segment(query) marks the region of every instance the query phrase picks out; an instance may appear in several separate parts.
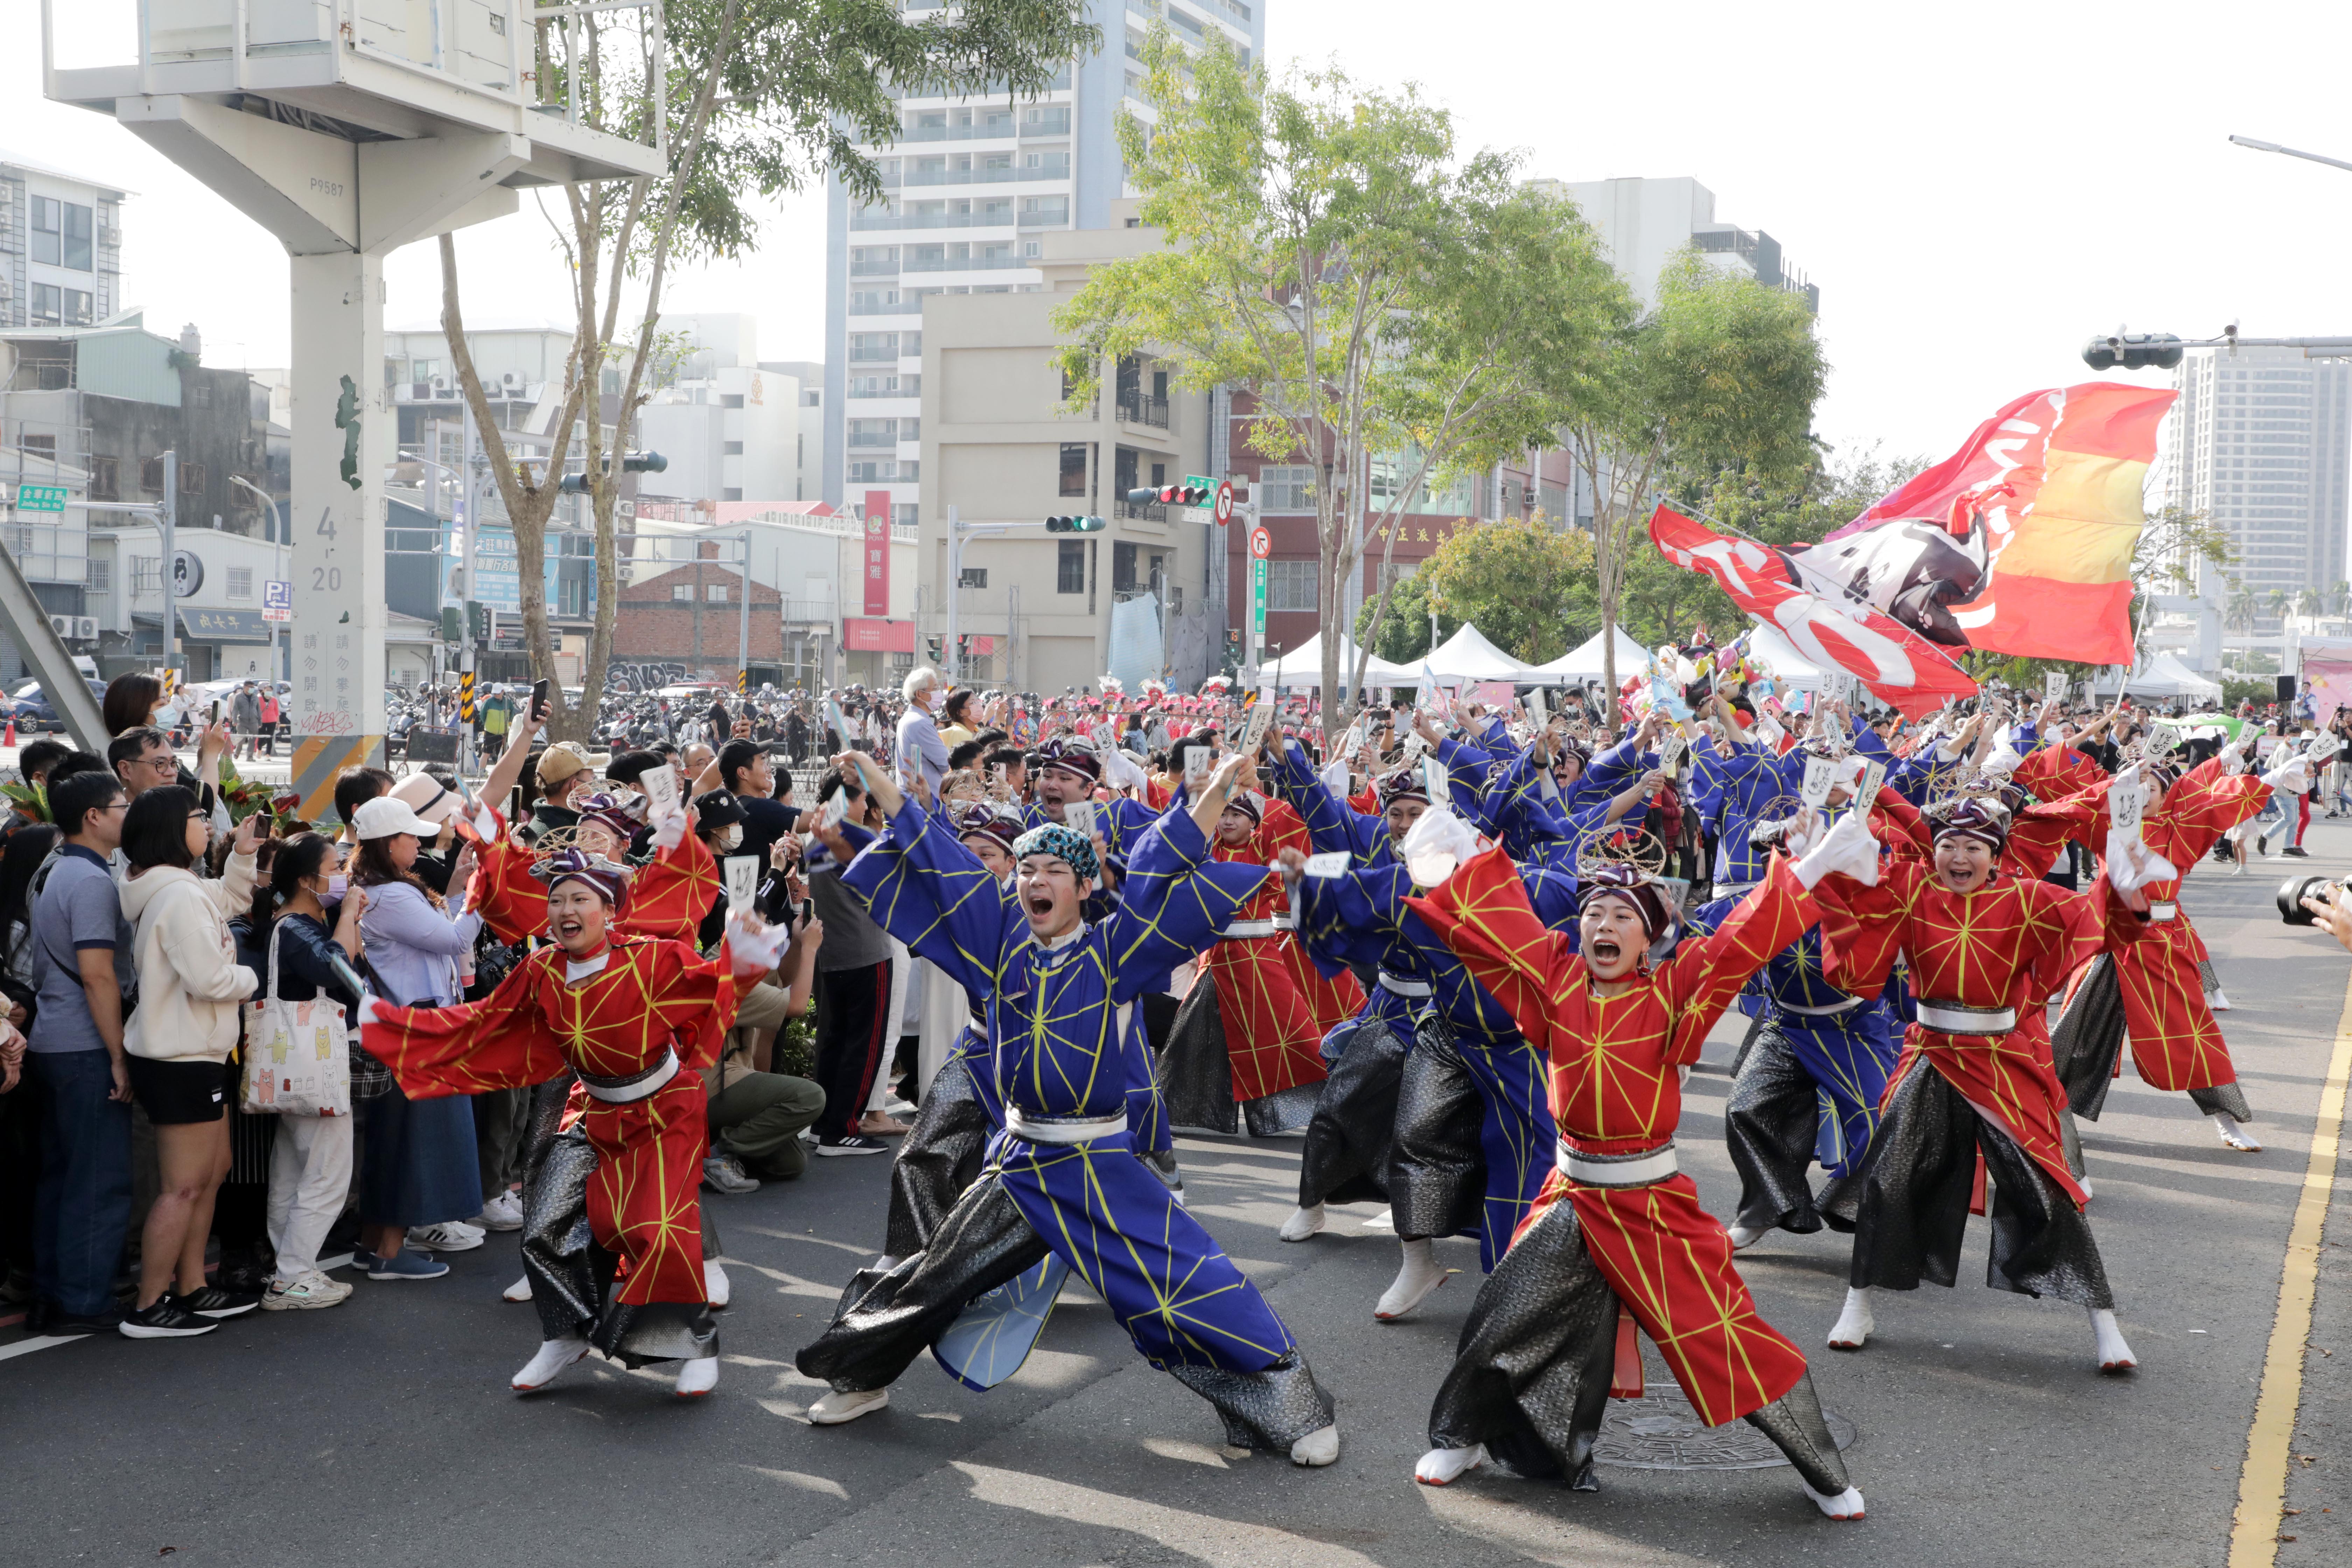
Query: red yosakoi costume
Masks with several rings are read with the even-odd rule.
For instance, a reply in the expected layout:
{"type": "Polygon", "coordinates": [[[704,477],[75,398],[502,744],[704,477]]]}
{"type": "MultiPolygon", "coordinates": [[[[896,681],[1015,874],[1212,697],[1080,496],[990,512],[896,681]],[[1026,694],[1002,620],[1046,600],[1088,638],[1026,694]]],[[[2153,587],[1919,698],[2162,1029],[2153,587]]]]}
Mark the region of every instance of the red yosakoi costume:
{"type": "MultiPolygon", "coordinates": [[[[2209,952],[2179,902],[2182,879],[2226,832],[2260,810],[2270,788],[2253,773],[2231,777],[2218,756],[2196,766],[2169,789],[2140,825],[2143,841],[2184,875],[2146,888],[2151,916],[2143,940],[2116,945],[2075,972],[2058,1028],[2061,1075],[2074,1113],[2096,1121],[2119,1063],[2121,1041],[2127,1036],[2134,1064],[2142,1080],[2161,1090],[2186,1090],[2205,1114],[2226,1113],[2241,1123],[2252,1120],[2227,1047],[2205,994],[2200,970],[2209,952]]],[[[2104,846],[2108,823],[2104,802],[2099,805],[2094,842],[2104,846]]]]}
{"type": "Polygon", "coordinates": [[[1489,1457],[1523,1474],[1558,1472],[1589,1487],[1591,1448],[1612,1384],[1621,1309],[1654,1341],[1700,1420],[1712,1426],[1743,1415],[1774,1437],[1816,1490],[1835,1495],[1848,1484],[1811,1392],[1804,1354],[1759,1317],[1723,1226],[1698,1205],[1694,1182],[1676,1169],[1672,1138],[1682,1110],[1678,1068],[1696,1061],[1706,1034],[1748,978],[1819,919],[1812,898],[1778,858],[1761,884],[1707,935],[1685,938],[1670,958],[1644,970],[1619,994],[1602,997],[1569,938],[1537,919],[1520,878],[1499,849],[1476,855],[1427,897],[1406,900],[1549,1058],[1559,1142],[1555,1168],[1479,1296],[1431,1417],[1431,1443],[1441,1449],[1486,1448],[1489,1457]]]}
{"type": "Polygon", "coordinates": [[[1310,963],[1297,939],[1276,859],[1284,847],[1312,852],[1307,825],[1286,802],[1265,800],[1255,834],[1240,846],[1214,839],[1212,858],[1222,862],[1267,866],[1266,876],[1200,962],[1200,975],[1171,1027],[1160,1075],[1171,1123],[1233,1132],[1243,1117],[1254,1134],[1265,1135],[1304,1126],[1313,1110],[1315,1088],[1328,1076],[1319,1046],[1326,1032],[1352,1016],[1365,1002],[1361,986],[1350,973],[1328,980],[1310,963]],[[1288,1115],[1272,1098],[1302,1089],[1288,1115]]]}
{"type": "Polygon", "coordinates": [[[586,1215],[595,1247],[617,1258],[625,1273],[614,1309],[574,1301],[572,1333],[593,1321],[592,1342],[632,1363],[710,1355],[698,1193],[708,1143],[708,1114],[700,1071],[714,1063],[740,1002],[758,978],[732,978],[727,953],[708,961],[682,943],[646,937],[614,941],[592,973],[554,946],[527,956],[490,995],[478,1002],[423,1010],[375,1005],[362,1043],[390,1068],[409,1097],[418,1099],[539,1085],[569,1069],[579,1074],[585,1109],[576,1121],[595,1157],[586,1181],[586,1215]],[[690,1312],[647,1312],[657,1304],[692,1309],[690,1312]]]}
{"type": "Polygon", "coordinates": [[[2052,1294],[2098,1310],[2114,1305],[2101,1259],[2080,1211],[2087,1197],[2069,1167],[2042,1005],[2070,970],[2108,943],[2135,942],[2146,923],[2120,902],[2104,879],[2095,889],[2077,893],[1998,868],[1972,892],[1954,892],[1924,862],[1895,857],[1883,860],[1875,888],[1832,876],[1820,886],[1827,977],[1842,990],[1869,995],[1884,985],[1899,952],[1906,961],[1918,1018],[1907,1028],[1904,1053],[1890,1079],[1865,1176],[1850,1279],[1854,1287],[1915,1288],[1922,1278],[1953,1285],[1977,1158],[1996,1184],[1989,1285],[2034,1295],[2052,1294]]]}
{"type": "MultiPolygon", "coordinates": [[[[676,845],[661,851],[632,875],[627,905],[612,928],[615,937],[649,936],[693,943],[698,928],[724,891],[723,878],[710,851],[698,835],[688,829],[676,845]]],[[[546,933],[548,890],[530,870],[540,857],[508,835],[503,817],[499,817],[496,833],[483,841],[468,891],[467,908],[478,913],[501,942],[511,944],[546,933]]]]}

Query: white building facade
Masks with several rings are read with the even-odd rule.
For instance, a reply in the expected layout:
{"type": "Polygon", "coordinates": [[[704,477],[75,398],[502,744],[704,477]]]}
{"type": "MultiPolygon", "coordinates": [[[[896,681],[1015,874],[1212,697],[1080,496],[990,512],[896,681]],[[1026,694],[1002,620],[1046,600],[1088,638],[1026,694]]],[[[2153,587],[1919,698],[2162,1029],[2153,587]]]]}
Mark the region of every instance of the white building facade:
{"type": "Polygon", "coordinates": [[[121,211],[125,191],[0,151],[0,328],[95,325],[121,309],[121,211]]]}
{"type": "Polygon", "coordinates": [[[2174,374],[2179,396],[2168,416],[2165,502],[2204,518],[2227,536],[2233,554],[2224,591],[2254,595],[2257,633],[2280,625],[2271,595],[2283,590],[2294,602],[2307,588],[2331,597],[2347,576],[2347,474],[2352,472],[2352,367],[2340,361],[2305,359],[2298,350],[2244,348],[2233,352],[2192,350],[2174,374]]]}

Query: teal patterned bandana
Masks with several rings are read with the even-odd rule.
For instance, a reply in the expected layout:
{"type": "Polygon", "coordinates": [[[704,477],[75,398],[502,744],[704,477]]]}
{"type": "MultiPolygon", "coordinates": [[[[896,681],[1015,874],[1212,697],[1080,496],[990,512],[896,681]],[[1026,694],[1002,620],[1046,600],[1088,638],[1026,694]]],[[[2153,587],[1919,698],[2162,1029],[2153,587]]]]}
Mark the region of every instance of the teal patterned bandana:
{"type": "Polygon", "coordinates": [[[1092,883],[1098,878],[1101,866],[1092,842],[1066,826],[1049,824],[1032,828],[1016,839],[1012,847],[1016,859],[1042,854],[1066,861],[1083,885],[1092,883]]]}

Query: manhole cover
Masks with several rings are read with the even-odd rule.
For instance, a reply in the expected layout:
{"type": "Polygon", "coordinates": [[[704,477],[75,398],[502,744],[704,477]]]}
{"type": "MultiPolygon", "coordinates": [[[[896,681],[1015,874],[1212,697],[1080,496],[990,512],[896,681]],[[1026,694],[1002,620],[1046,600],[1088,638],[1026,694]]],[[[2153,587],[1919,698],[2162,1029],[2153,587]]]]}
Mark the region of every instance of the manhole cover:
{"type": "MultiPolygon", "coordinates": [[[[1592,1451],[1596,1462],[1618,1467],[1657,1469],[1748,1468],[1787,1465],[1787,1458],[1768,1436],[1742,1419],[1712,1428],[1703,1426],[1679,1390],[1633,1400],[1612,1400],[1592,1451]]],[[[1859,1434],[1853,1424],[1834,1411],[1823,1411],[1835,1446],[1842,1450],[1850,1447],[1859,1434]]]]}

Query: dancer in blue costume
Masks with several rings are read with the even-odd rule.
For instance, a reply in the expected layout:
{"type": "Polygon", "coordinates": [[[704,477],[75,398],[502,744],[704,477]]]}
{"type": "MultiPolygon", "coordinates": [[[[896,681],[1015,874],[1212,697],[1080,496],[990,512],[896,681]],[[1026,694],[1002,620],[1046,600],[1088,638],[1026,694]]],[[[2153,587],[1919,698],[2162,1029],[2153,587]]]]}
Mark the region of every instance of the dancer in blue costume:
{"type": "Polygon", "coordinates": [[[1329,1465],[1339,1448],[1331,1405],[1287,1331],[1259,1293],[1135,1152],[1129,1086],[1151,1079],[1136,1001],[1142,984],[1204,949],[1264,879],[1264,868],[1211,861],[1208,836],[1232,791],[1238,761],[1223,766],[1189,813],[1171,811],[1133,842],[1116,911],[1089,925],[1081,906],[1100,868],[1091,843],[1058,824],[1030,829],[1014,845],[1018,869],[1010,894],[937,816],[908,803],[869,757],[851,754],[891,826],[847,873],[885,928],[989,1003],[990,1071],[1006,1117],[985,1169],[941,1222],[928,1247],[876,1280],[795,1358],[801,1372],[831,1386],[808,1412],[817,1425],[844,1423],[887,1405],[888,1384],[953,1325],[969,1302],[1056,1256],[1108,1303],[1143,1355],[1217,1406],[1231,1444],[1286,1451],[1298,1465],[1329,1465]]]}

